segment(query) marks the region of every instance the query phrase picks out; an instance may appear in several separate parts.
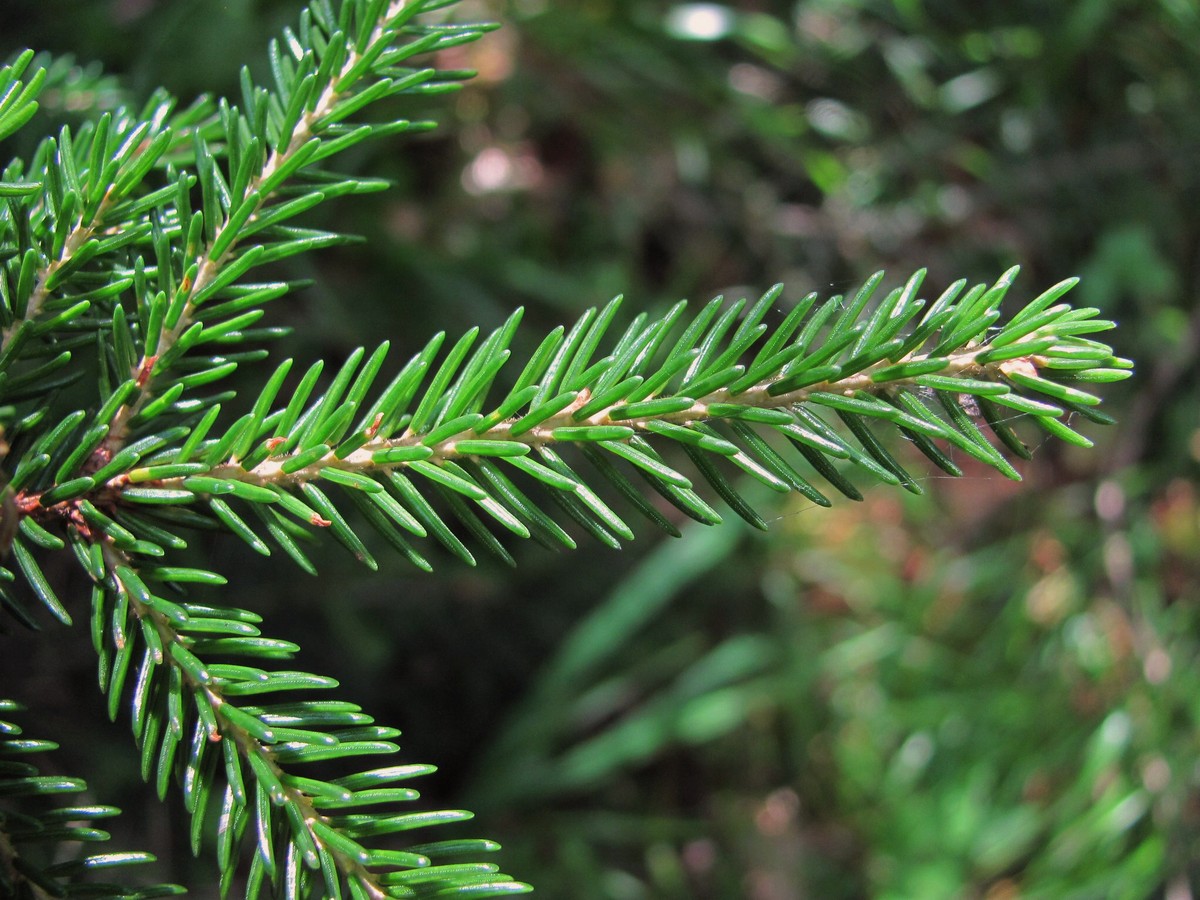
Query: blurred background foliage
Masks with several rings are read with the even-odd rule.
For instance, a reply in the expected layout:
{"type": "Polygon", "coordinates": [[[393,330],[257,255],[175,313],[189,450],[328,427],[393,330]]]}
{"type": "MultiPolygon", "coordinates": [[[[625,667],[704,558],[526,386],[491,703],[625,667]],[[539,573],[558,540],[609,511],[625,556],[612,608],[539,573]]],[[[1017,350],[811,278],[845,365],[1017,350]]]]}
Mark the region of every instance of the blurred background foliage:
{"type": "MultiPolygon", "coordinates": [[[[442,766],[433,799],[478,811],[473,828],[507,844],[505,867],[552,897],[591,898],[1007,897],[1192,897],[1200,884],[1200,536],[1198,383],[1200,243],[1200,7],[1188,0],[1004,0],[813,0],[683,4],[656,0],[465,0],[458,15],[504,21],[504,29],[440,62],[480,71],[463,92],[419,110],[444,126],[417,141],[368,145],[342,167],[393,180],[393,191],[343,201],[318,224],[363,235],[366,243],[306,259],[288,273],[317,283],[274,318],[296,328],[278,354],[334,357],[388,336],[397,361],[437,330],[496,325],[515,305],[526,305],[527,339],[622,291],[633,310],[789,284],[782,310],[811,289],[837,294],[880,266],[898,279],[925,265],[938,286],[962,275],[985,280],[1020,262],[1019,297],[1079,273],[1075,302],[1096,305],[1121,323],[1114,344],[1138,362],[1138,377],[1108,393],[1116,428],[1088,428],[1095,451],[1040,444],[1017,486],[962,461],[967,478],[929,477],[919,498],[882,487],[823,511],[798,498],[776,506],[770,534],[752,534],[734,524],[661,542],[650,534],[620,555],[593,547],[565,556],[520,546],[517,570],[443,562],[431,578],[392,563],[378,576],[331,552],[314,581],[273,560],[250,559],[228,538],[198,549],[237,574],[229,601],[264,611],[276,632],[301,643],[307,668],[332,674],[378,718],[405,728],[408,756],[442,766]]],[[[98,62],[115,80],[63,70],[91,88],[47,112],[46,125],[164,84],[181,95],[235,92],[237,69],[297,14],[291,0],[7,0],[0,8],[2,51],[26,45],[98,62]]],[[[62,739],[94,727],[90,754],[112,762],[91,786],[128,810],[125,840],[182,866],[187,839],[136,785],[125,736],[83,714],[75,700],[95,688],[86,635],[73,652],[48,638],[0,654],[13,697],[44,698],[38,733],[62,739]]]]}

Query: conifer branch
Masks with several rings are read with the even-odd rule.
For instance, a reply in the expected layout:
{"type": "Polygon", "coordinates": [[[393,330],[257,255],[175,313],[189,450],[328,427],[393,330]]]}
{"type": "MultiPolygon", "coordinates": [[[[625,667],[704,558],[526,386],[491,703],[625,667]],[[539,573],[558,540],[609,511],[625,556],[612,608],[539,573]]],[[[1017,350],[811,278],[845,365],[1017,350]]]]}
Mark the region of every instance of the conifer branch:
{"type": "MultiPolygon", "coordinates": [[[[339,122],[370,103],[398,93],[415,91],[432,78],[433,70],[416,71],[399,80],[382,73],[418,49],[427,52],[480,37],[485,29],[453,29],[449,38],[397,45],[401,27],[427,4],[412,0],[393,0],[386,4],[371,4],[378,18],[358,21],[357,34],[332,29],[324,49],[305,41],[310,48],[302,54],[300,42],[292,42],[291,58],[273,46],[273,61],[281,99],[288,103],[279,134],[269,135],[247,117],[267,93],[246,90],[247,113],[230,106],[225,108],[227,153],[231,165],[222,199],[223,217],[219,223],[205,222],[210,237],[194,248],[189,241],[182,276],[168,296],[159,334],[152,337],[153,352],[143,353],[131,373],[137,389],[116,414],[105,446],[114,453],[125,444],[129,423],[154,395],[154,377],[166,373],[172,350],[196,321],[200,305],[213,299],[215,286],[238,260],[247,269],[256,264],[255,255],[266,255],[262,244],[237,254],[244,240],[259,231],[265,210],[303,170],[367,137],[387,131],[420,130],[430,123],[392,122],[389,128],[366,126],[338,135],[339,122]],[[249,167],[253,174],[232,171],[239,142],[242,167],[249,167]],[[291,79],[278,75],[290,66],[291,79]]],[[[318,189],[306,207],[326,198],[318,189]]],[[[208,178],[216,179],[215,163],[208,178]]],[[[303,249],[314,245],[310,237],[303,249]]]]}
{"type": "Polygon", "coordinates": [[[851,299],[806,297],[771,330],[762,322],[781,296],[777,287],[752,306],[713,301],[688,323],[680,305],[656,322],[638,316],[605,357],[594,358],[619,306],[615,303],[549,335],[509,389],[493,399],[491,388],[507,362],[519,312],[469,354],[476,332],[469,333],[438,363],[439,335],[370,403],[369,396],[388,349],[353,354],[324,392],[315,392],[320,366],[311,367],[284,404],[280,394],[292,363],[281,364],[250,411],[220,433],[210,434],[216,414],[211,408],[180,447],[167,440],[131,445],[91,474],[82,468],[89,443],[59,466],[55,485],[44,490],[21,487],[14,504],[25,530],[58,520],[95,525],[126,511],[168,516],[175,507],[194,506],[265,554],[269,547],[226,500],[248,505],[264,522],[274,541],[305,568],[312,568],[287,530],[301,525],[326,528],[370,566],[374,558],[322,486],[340,488],[385,538],[422,569],[429,563],[408,541],[431,534],[466,562],[474,559],[428,499],[432,496],[483,544],[508,562],[511,556],[472,511],[477,507],[505,531],[556,546],[575,546],[569,534],[518,487],[520,481],[540,486],[584,529],[610,546],[634,532],[559,453],[564,445],[580,449],[600,475],[659,526],[673,532],[673,526],[642,498],[622,470],[628,466],[682,513],[711,524],[721,518],[661,450],[673,444],[688,455],[701,476],[740,516],[761,528],[764,522],[714,462],[721,458],[777,492],[798,491],[822,506],[831,502],[812,482],[815,474],[853,500],[862,496],[838,466],[845,462],[872,479],[920,493],[920,482],[875,437],[872,424],[897,428],[940,469],[961,475],[950,453],[958,450],[1015,479],[1021,477],[1005,455],[1029,454],[1007,419],[1017,413],[1058,438],[1088,447],[1091,442],[1061,420],[1074,414],[1106,422],[1087,386],[1127,378],[1130,364],[1085,335],[1112,327],[1092,310],[1056,302],[1076,284],[1073,278],[1046,290],[1002,327],[993,328],[1016,269],[989,286],[957,283],[929,305],[918,295],[923,272],[878,300],[879,273],[851,299]],[[804,472],[782,454],[790,445],[813,471],[804,472]],[[999,445],[984,436],[983,421],[999,445]]]}
{"type": "MultiPolygon", "coordinates": [[[[1107,422],[1086,386],[1127,378],[1130,364],[1085,335],[1112,327],[1095,312],[1056,302],[1076,283],[1072,278],[1045,291],[1000,328],[992,328],[1016,272],[1014,268],[991,286],[956,283],[928,306],[918,295],[923,272],[871,306],[883,274],[874,275],[852,299],[805,297],[773,331],[761,322],[779,299],[776,287],[747,311],[743,302],[724,308],[720,297],[686,323],[680,305],[655,323],[638,316],[606,357],[594,358],[619,305],[589,312],[566,335],[561,328],[548,336],[511,388],[493,400],[488,396],[509,355],[520,312],[469,354],[476,332],[468,333],[435,367],[441,336],[428,344],[372,403],[367,400],[388,348],[352,355],[326,391],[315,395],[319,364],[304,375],[286,403],[275,407],[291,362],[279,366],[251,411],[212,437],[216,408],[209,410],[180,446],[169,429],[87,466],[107,420],[99,414],[44,490],[15,479],[14,511],[25,534],[57,521],[110,534],[126,512],[170,517],[170,509],[195,505],[264,554],[270,549],[225,499],[249,504],[279,546],[306,568],[312,568],[287,530],[299,524],[327,528],[370,566],[374,558],[319,483],[343,489],[385,538],[422,569],[429,563],[405,538],[432,535],[467,562],[474,559],[424,495],[432,490],[471,533],[506,561],[512,559],[465,501],[514,534],[572,548],[574,540],[511,480],[540,485],[584,529],[608,545],[634,536],[628,525],[560,455],[562,445],[579,448],[602,476],[661,528],[674,527],[644,501],[621,470],[627,465],[682,513],[711,524],[721,516],[695,492],[693,482],[655,449],[674,444],[689,456],[702,477],[740,516],[761,528],[764,522],[713,462],[720,457],[777,492],[798,491],[822,506],[831,501],[811,483],[815,473],[853,500],[862,495],[837,466],[845,461],[873,479],[920,493],[919,481],[879,442],[870,425],[896,427],[937,466],[951,474],[962,474],[948,451],[959,450],[1015,479],[1020,477],[1000,447],[1019,457],[1029,453],[1001,410],[1023,415],[1049,434],[1087,447],[1091,442],[1061,420],[1073,414],[1107,422]],[[813,472],[804,473],[782,455],[779,439],[799,452],[813,472]],[[985,422],[1000,446],[987,439],[976,420],[985,422]]],[[[73,414],[46,441],[46,457],[85,421],[73,414]]],[[[30,554],[17,556],[40,584],[30,554]]],[[[63,619],[62,604],[47,598],[46,605],[63,619]]]]}
{"type": "MultiPolygon", "coordinates": [[[[434,861],[447,847],[435,843],[413,850],[367,849],[361,839],[469,819],[467,811],[397,812],[393,805],[418,799],[416,790],[384,786],[434,771],[429,766],[387,766],[329,781],[290,774],[290,765],[393,754],[400,749],[389,740],[400,732],[380,727],[351,704],[315,700],[275,706],[238,706],[234,697],[261,697],[281,691],[329,689],[337,685],[335,680],[297,671],[268,671],[252,665],[206,662],[207,655],[246,658],[252,662],[290,658],[297,648],[291,643],[261,637],[254,613],[167,599],[150,586],[156,583],[225,583],[222,577],[209,571],[147,565],[139,572],[134,556],[114,545],[112,536],[76,535],[94,578],[95,547],[102,552],[103,576],[93,593],[93,635],[100,660],[100,676],[112,717],[125,701],[125,690],[132,674],[133,731],[142,753],[143,778],[154,776],[161,799],[173,773],[180,770],[185,808],[191,817],[192,852],[199,853],[206,811],[220,793],[222,809],[217,839],[222,889],[227,890],[237,870],[244,831],[254,831],[257,843],[249,875],[251,884],[280,880],[303,887],[313,876],[322,879],[326,896],[339,896],[344,882],[354,895],[377,899],[399,896],[441,896],[455,884],[444,879],[434,861]],[[217,788],[218,774],[223,775],[224,791],[217,788]]],[[[483,897],[529,890],[490,864],[478,864],[473,888],[483,897]]],[[[474,842],[476,851],[497,849],[491,842],[474,842]]]]}
{"type": "Polygon", "coordinates": [[[962,474],[951,453],[960,451],[1014,479],[1021,477],[1006,455],[1029,456],[1009,420],[1015,413],[1062,440],[1090,447],[1090,441],[1061,420],[1076,414],[1106,423],[1088,386],[1127,378],[1131,365],[1086,335],[1112,327],[1094,310],[1056,302],[1076,283],[1072,278],[1045,291],[998,329],[994,325],[1016,269],[990,286],[956,283],[930,304],[918,296],[923,272],[878,300],[879,272],[851,299],[807,297],[770,330],[762,321],[781,296],[774,288],[750,308],[716,299],[686,323],[679,305],[658,321],[637,317],[606,357],[594,358],[618,310],[617,301],[548,336],[508,390],[490,398],[520,319],[519,311],[470,353],[477,332],[467,333],[437,364],[441,335],[429,343],[372,402],[368,399],[388,349],[353,354],[324,392],[316,393],[320,365],[312,366],[284,404],[280,395],[292,362],[279,366],[250,411],[217,434],[215,406],[191,429],[166,429],[90,464],[115,400],[85,430],[83,414],[72,414],[33,449],[49,473],[52,452],[62,459],[50,484],[18,470],[11,515],[18,517],[17,560],[51,613],[69,620],[21,539],[52,548],[54,538],[40,533],[58,521],[88,534],[104,534],[136,552],[143,515],[172,530],[183,513],[235,532],[260,554],[270,547],[229,501],[252,510],[277,545],[306,569],[313,569],[290,532],[305,527],[330,528],[339,541],[371,567],[375,559],[326,488],[341,490],[382,536],[420,569],[431,565],[409,540],[431,535],[467,563],[475,560],[439,507],[506,563],[513,559],[475,510],[507,532],[555,547],[576,545],[569,533],[518,485],[537,485],[583,529],[610,547],[633,537],[632,528],[560,454],[564,445],[579,449],[601,477],[658,526],[673,533],[676,528],[627,480],[626,466],[684,515],[714,525],[722,517],[661,451],[672,445],[684,451],[702,478],[737,514],[760,529],[766,524],[717,465],[721,459],[777,492],[797,491],[821,506],[832,502],[813,483],[815,475],[852,500],[863,496],[840,468],[844,462],[874,480],[920,493],[920,481],[878,439],[872,425],[895,427],[941,470],[962,474]],[[783,455],[789,447],[802,455],[807,472],[783,455]]]}
{"type": "MultiPolygon", "coordinates": [[[[413,58],[474,40],[490,26],[423,23],[416,16],[448,5],[440,0],[316,0],[269,53],[274,86],[258,86],[243,72],[241,104],[200,102],[176,113],[176,101],[160,91],[140,112],[123,109],[44,140],[30,162],[13,161],[0,177],[0,457],[0,551],[13,562],[0,570],[0,606],[24,625],[38,627],[29,597],[64,625],[74,617],[42,568],[45,557],[70,550],[91,580],[90,628],[110,717],[129,707],[143,774],[164,796],[173,779],[181,784],[194,850],[200,850],[206,810],[222,798],[216,854],[224,891],[236,876],[243,837],[255,834],[246,891],[361,898],[505,895],[530,890],[489,863],[453,860],[497,849],[490,841],[437,841],[393,850],[368,848],[369,838],[467,818],[465,811],[393,812],[417,793],[394,785],[432,769],[395,764],[322,781],[294,774],[302,763],[395,754],[395,730],[378,726],[354,704],[321,700],[243,705],[242,697],[335,687],[333,679],[266,665],[293,658],[298,646],[262,636],[256,613],[191,601],[187,584],[225,585],[218,572],[172,564],[195,528],[232,533],[263,556],[278,548],[308,571],[316,571],[299,542],[314,528],[327,531],[368,566],[377,565],[358,523],[363,522],[419,569],[432,568],[416,541],[428,537],[470,565],[469,539],[511,565],[508,536],[571,548],[578,530],[613,548],[635,533],[614,506],[623,502],[671,534],[679,513],[710,525],[722,521],[699,481],[745,521],[767,527],[727,467],[774,490],[830,505],[818,479],[853,500],[863,496],[846,472],[919,493],[921,482],[881,436],[893,428],[938,468],[959,476],[958,452],[1019,480],[1013,460],[1030,456],[1013,417],[1071,444],[1091,446],[1069,421],[1109,422],[1090,386],[1128,378],[1132,364],[1089,336],[1113,326],[1096,311],[1059,302],[1076,280],[1052,286],[1000,324],[1015,268],[990,285],[957,282],[933,300],[922,299],[923,271],[883,294],[879,272],[851,296],[783,303],[778,285],[753,303],[716,298],[688,319],[682,302],[661,316],[638,315],[612,340],[621,298],[546,336],[513,378],[504,374],[522,312],[482,339],[475,328],[445,349],[438,334],[381,390],[376,385],[390,347],[356,351],[325,380],[321,361],[293,380],[291,359],[278,365],[239,419],[220,419],[236,393],[209,391],[240,365],[267,357],[260,344],[280,331],[256,327],[267,303],[290,293],[294,283],[247,281],[259,266],[346,239],[290,223],[331,197],[379,189],[383,182],[321,171],[326,160],[366,139],[428,128],[405,119],[356,125],[349,120],[382,98],[451,90],[470,73],[411,67],[413,58]],[[96,345],[97,404],[63,414],[51,395],[85,373],[71,354],[96,345]]],[[[0,72],[0,139],[27,123],[46,75],[24,54],[0,72]]],[[[0,892],[22,878],[33,896],[56,895],[78,867],[28,870],[16,855],[13,821],[0,811],[0,892]]],[[[49,794],[53,785],[20,766],[0,769],[0,790],[49,794]]],[[[83,869],[141,861],[143,854],[84,857],[83,869]]],[[[0,755],[15,747],[0,722],[0,755]]]]}

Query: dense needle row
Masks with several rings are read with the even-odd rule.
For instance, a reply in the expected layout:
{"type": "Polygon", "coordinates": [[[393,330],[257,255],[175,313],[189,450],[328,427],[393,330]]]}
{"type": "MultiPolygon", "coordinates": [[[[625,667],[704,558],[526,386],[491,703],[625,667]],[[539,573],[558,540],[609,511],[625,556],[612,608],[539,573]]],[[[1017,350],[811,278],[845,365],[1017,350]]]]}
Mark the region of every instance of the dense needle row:
{"type": "Polygon", "coordinates": [[[441,354],[445,335],[438,335],[373,396],[388,346],[353,353],[322,391],[320,362],[307,369],[289,395],[282,392],[292,361],[278,366],[249,413],[216,431],[217,410],[211,409],[178,448],[143,458],[131,454],[91,476],[63,473],[71,492],[100,492],[143,507],[201,506],[263,553],[262,530],[306,568],[311,568],[287,526],[322,525],[372,566],[372,556],[329,495],[340,493],[416,565],[430,566],[412,540],[430,535],[469,563],[474,559],[447,517],[509,563],[512,557],[480,517],[518,536],[573,547],[573,538],[524,491],[536,484],[585,530],[612,547],[634,531],[582,474],[580,458],[654,522],[672,533],[675,526],[632,480],[644,482],[687,516],[715,525],[721,518],[662,450],[674,443],[734,511],[760,528],[764,524],[725,473],[740,470],[777,491],[797,490],[821,506],[831,502],[813,482],[819,479],[852,499],[862,496],[839,463],[848,463],[868,478],[919,491],[919,483],[875,435],[873,424],[893,425],[949,474],[962,474],[950,453],[956,449],[1016,479],[1017,472],[981,429],[988,428],[1013,455],[1028,454],[1009,422],[1023,413],[1048,433],[1075,443],[1089,443],[1063,420],[1074,413],[1104,421],[1086,384],[1124,378],[1129,367],[1105,346],[1080,335],[1111,327],[1091,311],[1056,302],[1075,282],[1062,282],[1037,298],[1000,330],[992,327],[1015,270],[991,286],[956,283],[930,304],[918,297],[921,272],[883,298],[874,297],[882,276],[873,276],[851,300],[806,298],[771,328],[762,321],[780,304],[778,287],[750,306],[716,300],[687,320],[682,303],[657,320],[639,314],[602,356],[599,351],[620,304],[586,313],[570,330],[555,329],[504,392],[492,391],[507,361],[520,312],[480,342],[474,329],[441,354]],[[258,512],[258,528],[236,513],[231,502],[258,512]]]}

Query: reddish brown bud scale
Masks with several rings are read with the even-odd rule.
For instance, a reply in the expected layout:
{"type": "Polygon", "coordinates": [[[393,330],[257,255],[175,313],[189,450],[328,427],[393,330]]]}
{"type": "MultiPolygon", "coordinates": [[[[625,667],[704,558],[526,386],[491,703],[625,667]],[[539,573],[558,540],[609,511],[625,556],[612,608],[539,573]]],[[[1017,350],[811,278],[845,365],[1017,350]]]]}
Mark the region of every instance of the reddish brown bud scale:
{"type": "Polygon", "coordinates": [[[144,387],[149,380],[154,366],[158,359],[158,355],[152,355],[144,359],[138,371],[136,378],[136,383],[139,388],[144,387]]]}

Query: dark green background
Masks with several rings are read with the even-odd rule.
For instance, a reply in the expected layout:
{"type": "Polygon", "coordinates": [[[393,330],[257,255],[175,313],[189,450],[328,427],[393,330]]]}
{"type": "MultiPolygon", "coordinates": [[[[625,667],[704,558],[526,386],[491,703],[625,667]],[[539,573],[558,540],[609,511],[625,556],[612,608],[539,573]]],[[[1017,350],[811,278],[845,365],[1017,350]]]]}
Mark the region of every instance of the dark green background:
{"type": "MultiPolygon", "coordinates": [[[[356,345],[392,340],[394,368],[436,330],[493,325],[524,304],[527,341],[620,292],[628,313],[788,284],[781,310],[812,289],[839,294],[878,267],[898,281],[924,265],[932,292],[961,275],[984,281],[1019,262],[1016,302],[1071,274],[1085,279],[1070,297],[1119,321],[1113,343],[1138,363],[1137,377],[1106,392],[1115,428],[1082,427],[1098,444],[1092,452],[1039,443],[1022,487],[970,465],[959,482],[930,475],[920,499],[882,487],[826,512],[798,499],[761,498],[773,531],[759,537],[734,524],[672,544],[642,528],[637,545],[619,554],[591,547],[561,556],[522,546],[516,572],[443,560],[431,578],[393,561],[372,575],[331,550],[313,581],[281,561],[252,558],[228,538],[198,549],[233,578],[227,601],[264,612],[269,632],[298,640],[305,669],[339,676],[345,694],[404,731],[405,755],[444,768],[425,788],[432,801],[476,809],[474,830],[505,842],[504,868],[555,898],[1146,897],[1197,885],[1200,725],[1197,357],[1200,244],[1200,10],[1188,0],[966,3],[937,0],[723,4],[724,36],[698,42],[680,26],[697,7],[639,0],[463,3],[463,16],[503,20],[505,28],[440,63],[482,72],[463,92],[398,115],[437,117],[443,127],[421,139],[368,145],[338,167],[394,179],[392,192],[339,202],[316,223],[366,236],[366,243],[306,259],[289,273],[318,283],[269,313],[296,330],[276,354],[339,360],[356,345]]],[[[298,11],[288,2],[7,2],[0,6],[0,54],[28,45],[100,62],[135,99],[161,83],[183,96],[232,90],[243,61],[262,71],[266,41],[298,11]]],[[[127,808],[120,841],[154,850],[181,873],[187,839],[136,780],[126,728],[103,721],[85,634],[68,643],[49,633],[0,637],[6,692],[41,709],[28,730],[67,744],[54,765],[86,775],[101,799],[127,808]]]]}

